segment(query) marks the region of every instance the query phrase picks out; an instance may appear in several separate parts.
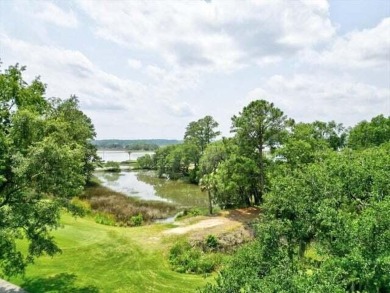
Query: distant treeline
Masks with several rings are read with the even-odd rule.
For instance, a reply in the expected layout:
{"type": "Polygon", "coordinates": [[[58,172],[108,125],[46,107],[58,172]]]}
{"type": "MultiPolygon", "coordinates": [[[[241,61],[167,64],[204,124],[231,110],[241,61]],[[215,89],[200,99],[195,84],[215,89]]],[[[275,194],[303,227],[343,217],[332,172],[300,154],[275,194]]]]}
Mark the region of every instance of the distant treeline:
{"type": "Polygon", "coordinates": [[[165,146],[179,144],[180,142],[179,140],[157,139],[133,140],[126,140],[110,139],[105,140],[94,140],[92,143],[99,149],[132,150],[145,150],[152,151],[157,149],[161,146],[165,146]]]}

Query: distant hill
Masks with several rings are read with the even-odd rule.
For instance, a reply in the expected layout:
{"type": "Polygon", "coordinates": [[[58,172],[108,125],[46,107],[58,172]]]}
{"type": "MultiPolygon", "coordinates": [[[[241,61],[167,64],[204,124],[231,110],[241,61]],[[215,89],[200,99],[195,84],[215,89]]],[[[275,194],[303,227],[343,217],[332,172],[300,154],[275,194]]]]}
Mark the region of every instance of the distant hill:
{"type": "Polygon", "coordinates": [[[109,139],[103,140],[95,140],[91,142],[99,149],[113,149],[117,150],[121,149],[134,150],[154,150],[162,146],[172,145],[182,143],[178,140],[164,139],[143,139],[131,140],[109,139]]]}

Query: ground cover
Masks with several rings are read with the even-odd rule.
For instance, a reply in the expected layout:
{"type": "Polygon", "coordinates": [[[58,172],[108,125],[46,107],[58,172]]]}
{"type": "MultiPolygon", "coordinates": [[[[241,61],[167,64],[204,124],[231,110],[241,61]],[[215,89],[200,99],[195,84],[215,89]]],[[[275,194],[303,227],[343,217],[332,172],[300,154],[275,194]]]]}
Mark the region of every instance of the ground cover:
{"type": "Polygon", "coordinates": [[[168,225],[157,224],[141,227],[128,228],[108,226],[95,223],[94,219],[88,217],[75,219],[65,213],[62,218],[63,228],[52,233],[63,253],[52,258],[48,257],[40,257],[34,265],[29,266],[24,277],[13,278],[10,281],[21,286],[31,293],[46,292],[82,292],[86,293],[105,292],[193,292],[212,278],[203,276],[187,274],[182,274],[172,271],[167,260],[167,253],[174,239],[162,241],[160,237],[162,231],[168,229],[168,225]]]}

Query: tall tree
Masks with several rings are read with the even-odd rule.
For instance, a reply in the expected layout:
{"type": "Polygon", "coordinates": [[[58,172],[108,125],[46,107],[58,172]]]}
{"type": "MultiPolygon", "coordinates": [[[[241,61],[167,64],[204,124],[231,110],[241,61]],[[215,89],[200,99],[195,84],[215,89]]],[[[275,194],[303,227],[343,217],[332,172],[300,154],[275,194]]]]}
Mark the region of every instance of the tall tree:
{"type": "Polygon", "coordinates": [[[241,151],[243,155],[254,160],[258,166],[260,172],[259,181],[260,183],[258,193],[255,193],[255,200],[256,204],[259,204],[265,191],[266,165],[265,151],[266,147],[271,153],[281,142],[286,133],[286,127],[289,121],[280,109],[276,108],[273,103],[270,103],[264,100],[257,100],[252,102],[242,110],[238,116],[232,116],[232,127],[231,131],[234,132],[241,151]]]}
{"type": "Polygon", "coordinates": [[[202,190],[206,190],[208,192],[209,206],[209,213],[212,214],[213,210],[213,195],[212,195],[216,188],[214,184],[214,173],[217,169],[220,163],[224,161],[228,156],[227,144],[229,144],[229,139],[222,139],[224,140],[214,142],[208,145],[200,159],[198,176],[200,179],[199,184],[202,190]]]}
{"type": "Polygon", "coordinates": [[[370,122],[364,121],[361,122],[351,129],[349,134],[348,141],[348,146],[354,149],[359,149],[366,148],[374,146],[378,146],[382,144],[390,141],[390,116],[386,117],[383,115],[379,115],[372,118],[370,122]]]}
{"type": "Polygon", "coordinates": [[[221,273],[214,284],[208,286],[203,292],[354,292],[390,292],[390,260],[390,184],[390,142],[381,146],[359,151],[352,151],[348,149],[338,152],[333,152],[321,161],[305,164],[295,169],[286,169],[272,178],[271,190],[265,195],[262,216],[256,229],[256,240],[239,251],[221,273]]]}
{"type": "Polygon", "coordinates": [[[218,136],[220,135],[220,131],[214,130],[218,127],[218,123],[210,116],[206,116],[196,121],[190,122],[186,129],[184,137],[184,145],[187,145],[187,150],[192,152],[188,153],[193,159],[193,168],[190,173],[190,181],[194,183],[199,183],[198,169],[199,161],[207,146],[209,144],[218,136]]]}
{"type": "Polygon", "coordinates": [[[0,71],[0,274],[10,275],[22,272],[27,264],[32,262],[34,258],[44,254],[52,255],[59,251],[49,232],[59,226],[60,209],[65,208],[75,213],[81,212],[70,204],[70,198],[81,193],[91,171],[91,162],[95,156],[94,149],[89,142],[95,135],[91,121],[78,109],[77,100],[74,96],[66,101],[56,100],[49,101],[44,98],[45,86],[39,79],[35,79],[31,84],[27,84],[22,77],[22,73],[25,68],[17,66],[10,66],[4,73],[0,71]],[[20,252],[16,243],[16,239],[26,239],[29,247],[26,256],[20,252]]]}
{"type": "Polygon", "coordinates": [[[206,116],[196,121],[190,122],[186,129],[184,137],[185,142],[189,142],[195,144],[199,149],[201,154],[205,150],[206,146],[211,142],[218,136],[220,135],[220,132],[215,130],[219,124],[210,116],[206,116]]]}

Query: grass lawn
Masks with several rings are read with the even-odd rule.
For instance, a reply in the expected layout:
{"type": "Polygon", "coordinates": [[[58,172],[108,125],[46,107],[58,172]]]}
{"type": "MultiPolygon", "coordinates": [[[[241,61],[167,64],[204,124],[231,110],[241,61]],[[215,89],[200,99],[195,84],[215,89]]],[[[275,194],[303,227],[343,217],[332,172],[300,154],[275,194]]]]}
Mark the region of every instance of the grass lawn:
{"type": "Polygon", "coordinates": [[[64,213],[62,220],[64,227],[52,233],[63,252],[53,258],[44,256],[36,260],[35,264],[29,266],[24,277],[13,278],[10,281],[21,286],[31,293],[46,292],[76,293],[115,292],[193,292],[212,278],[195,275],[181,274],[172,271],[169,266],[166,255],[169,248],[173,243],[174,239],[166,239],[162,241],[160,232],[167,227],[163,225],[154,225],[132,228],[126,228],[106,226],[95,223],[92,218],[74,218],[64,213]]]}

